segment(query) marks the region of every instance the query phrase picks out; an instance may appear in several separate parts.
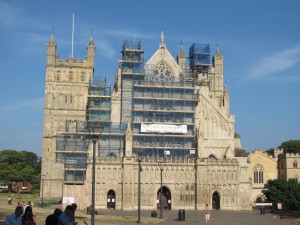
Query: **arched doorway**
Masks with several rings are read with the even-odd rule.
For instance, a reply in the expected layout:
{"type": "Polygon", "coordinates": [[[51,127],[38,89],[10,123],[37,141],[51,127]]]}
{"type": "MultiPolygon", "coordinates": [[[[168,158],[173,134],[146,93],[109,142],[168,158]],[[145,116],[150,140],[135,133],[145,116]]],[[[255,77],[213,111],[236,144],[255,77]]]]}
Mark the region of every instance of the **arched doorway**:
{"type": "Polygon", "coordinates": [[[109,190],[107,194],[107,208],[110,209],[115,209],[115,192],[113,190],[109,190]]]}
{"type": "MultiPolygon", "coordinates": [[[[169,189],[167,187],[163,186],[162,189],[162,208],[165,209],[171,210],[171,193],[169,189]]],[[[160,209],[160,189],[161,191],[160,187],[157,193],[157,209],[160,209]]]]}
{"type": "Polygon", "coordinates": [[[219,210],[220,208],[220,196],[218,192],[214,192],[212,196],[212,208],[215,209],[219,210]]]}

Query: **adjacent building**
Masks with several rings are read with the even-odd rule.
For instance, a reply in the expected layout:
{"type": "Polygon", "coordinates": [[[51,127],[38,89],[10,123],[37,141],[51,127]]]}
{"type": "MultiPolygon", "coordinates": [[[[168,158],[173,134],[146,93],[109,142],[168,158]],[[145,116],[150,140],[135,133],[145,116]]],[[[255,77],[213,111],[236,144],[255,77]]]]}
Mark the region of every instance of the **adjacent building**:
{"type": "Polygon", "coordinates": [[[266,199],[262,192],[267,181],[271,179],[272,180],[280,178],[287,180],[292,179],[297,179],[299,182],[300,168],[299,169],[300,153],[285,153],[283,149],[275,149],[269,152],[264,152],[261,150],[257,149],[247,155],[251,163],[249,171],[252,188],[251,199],[252,202],[262,202],[266,201],[266,199]]]}

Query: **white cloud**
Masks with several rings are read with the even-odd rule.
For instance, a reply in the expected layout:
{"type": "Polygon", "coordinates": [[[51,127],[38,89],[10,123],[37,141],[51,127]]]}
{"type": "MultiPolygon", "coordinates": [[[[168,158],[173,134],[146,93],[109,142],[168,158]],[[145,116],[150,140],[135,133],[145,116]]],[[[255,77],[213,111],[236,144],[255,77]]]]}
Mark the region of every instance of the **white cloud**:
{"type": "MultiPolygon", "coordinates": [[[[278,75],[277,72],[280,72],[285,70],[294,66],[298,63],[300,62],[300,47],[299,45],[292,48],[287,49],[277,52],[276,52],[272,55],[267,56],[263,58],[255,65],[255,69],[251,70],[250,72],[246,78],[247,79],[252,79],[270,78],[270,77],[278,75]]],[[[295,78],[290,77],[293,79],[295,78]]]]}
{"type": "Polygon", "coordinates": [[[107,57],[108,58],[113,58],[115,56],[116,52],[116,51],[109,42],[101,40],[96,41],[95,39],[96,47],[100,49],[101,53],[101,55],[103,55],[107,57]]]}
{"type": "Polygon", "coordinates": [[[1,2],[0,3],[0,26],[7,27],[5,28],[10,28],[16,25],[18,20],[18,10],[5,3],[1,2]]]}
{"type": "Polygon", "coordinates": [[[16,102],[12,104],[8,105],[2,105],[0,109],[0,114],[5,115],[3,114],[12,113],[16,113],[20,114],[27,113],[31,113],[39,111],[42,111],[44,106],[44,99],[42,98],[38,98],[40,99],[35,99],[27,100],[16,102]]]}

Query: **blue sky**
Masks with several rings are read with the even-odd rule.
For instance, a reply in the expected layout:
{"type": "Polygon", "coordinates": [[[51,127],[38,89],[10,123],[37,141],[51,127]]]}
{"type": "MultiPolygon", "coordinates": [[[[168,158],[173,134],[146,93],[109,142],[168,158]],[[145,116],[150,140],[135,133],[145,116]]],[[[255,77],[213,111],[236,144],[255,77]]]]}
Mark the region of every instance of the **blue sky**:
{"type": "Polygon", "coordinates": [[[149,59],[159,46],[161,30],[163,31],[168,50],[174,55],[178,53],[180,41],[182,38],[184,50],[188,55],[188,49],[193,42],[210,44],[213,54],[218,43],[224,58],[224,79],[230,95],[230,110],[236,119],[235,129],[241,136],[241,143],[249,151],[259,148],[264,150],[279,146],[283,141],[300,138],[300,87],[300,0],[255,0],[249,1],[227,0],[204,1],[200,0],[180,1],[176,0],[168,1],[154,0],[148,1],[134,0],[124,1],[120,0],[102,1],[43,0],[35,1],[0,0],[0,73],[1,77],[0,90],[0,149],[11,149],[32,151],[41,156],[45,78],[46,46],[53,28],[58,47],[59,58],[71,57],[72,13],[75,15],[74,57],[83,59],[86,54],[86,47],[92,31],[96,45],[95,75],[106,76],[108,81],[112,82],[117,68],[123,39],[141,39],[145,53],[145,60],[149,59]]]}

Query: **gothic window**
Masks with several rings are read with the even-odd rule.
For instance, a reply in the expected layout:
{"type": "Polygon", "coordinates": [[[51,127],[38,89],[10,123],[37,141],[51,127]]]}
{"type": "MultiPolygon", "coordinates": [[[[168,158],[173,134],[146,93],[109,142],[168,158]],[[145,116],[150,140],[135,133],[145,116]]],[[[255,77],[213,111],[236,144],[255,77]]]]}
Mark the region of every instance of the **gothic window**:
{"type": "Polygon", "coordinates": [[[81,72],[81,81],[85,81],[85,72],[81,72]]]}
{"type": "Polygon", "coordinates": [[[298,163],[296,159],[293,163],[293,168],[298,168],[298,163]]]}
{"type": "Polygon", "coordinates": [[[173,77],[171,69],[170,69],[166,63],[162,62],[155,67],[154,74],[153,82],[154,81],[165,81],[169,82],[173,80],[174,77],[173,77]]]}
{"type": "Polygon", "coordinates": [[[65,97],[65,103],[67,103],[67,94],[65,97]]]}
{"type": "Polygon", "coordinates": [[[263,167],[261,165],[257,164],[254,168],[253,170],[254,182],[255,183],[264,183],[263,174],[263,167]]]}
{"type": "Polygon", "coordinates": [[[189,185],[186,185],[185,190],[188,191],[189,191],[189,185]]]}
{"type": "Polygon", "coordinates": [[[193,184],[191,186],[191,191],[194,191],[195,188],[193,184]]]}
{"type": "Polygon", "coordinates": [[[117,157],[115,153],[110,152],[110,153],[107,154],[107,158],[108,157],[116,158],[117,157]]]}
{"type": "Polygon", "coordinates": [[[70,102],[71,104],[73,99],[72,98],[72,94],[70,97],[70,102]]]}
{"type": "Polygon", "coordinates": [[[71,70],[69,73],[69,81],[73,81],[73,72],[71,70]]]}
{"type": "Polygon", "coordinates": [[[209,160],[213,161],[217,161],[217,158],[213,155],[209,155],[208,159],[209,157],[209,160]]]}
{"type": "Polygon", "coordinates": [[[61,72],[59,71],[57,71],[56,78],[57,81],[60,81],[61,79],[61,72]]]}

